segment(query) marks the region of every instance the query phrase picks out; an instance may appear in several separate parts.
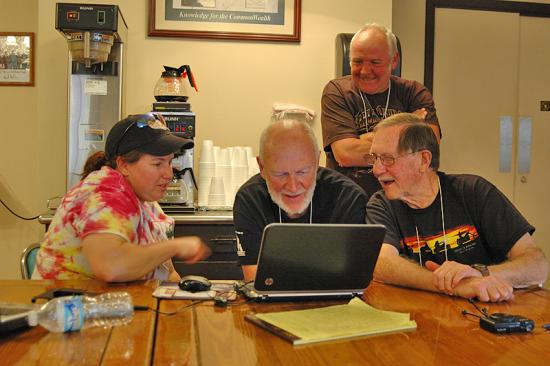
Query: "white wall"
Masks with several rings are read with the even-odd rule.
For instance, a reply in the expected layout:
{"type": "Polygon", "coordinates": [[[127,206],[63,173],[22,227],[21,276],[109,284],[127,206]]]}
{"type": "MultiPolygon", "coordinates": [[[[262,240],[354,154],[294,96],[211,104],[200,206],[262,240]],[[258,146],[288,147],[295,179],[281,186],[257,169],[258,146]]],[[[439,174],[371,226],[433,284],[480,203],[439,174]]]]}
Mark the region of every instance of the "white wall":
{"type": "MultiPolygon", "coordinates": [[[[189,64],[197,78],[200,90],[198,94],[191,93],[190,103],[197,116],[197,141],[212,139],[221,146],[251,145],[257,153],[259,133],[268,122],[273,102],[290,102],[305,105],[320,113],[320,99],[323,86],[334,74],[335,34],[342,32],[354,32],[364,23],[375,21],[391,26],[392,16],[392,1],[366,0],[302,0],[302,39],[300,43],[256,42],[147,37],[148,0],[107,0],[101,2],[119,5],[129,27],[126,114],[150,111],[153,100],[153,88],[164,65],[189,64]]],[[[36,87],[30,88],[0,87],[0,107],[4,113],[0,150],[0,198],[25,215],[33,215],[44,211],[47,198],[64,194],[65,187],[67,83],[67,46],[63,38],[54,28],[56,0],[0,0],[2,30],[35,31],[37,35],[36,87]]],[[[18,256],[22,248],[41,237],[43,228],[35,222],[27,223],[12,217],[4,208],[0,206],[0,279],[19,278],[18,256]]],[[[320,121],[318,117],[312,122],[320,142],[321,138],[320,121]]]]}

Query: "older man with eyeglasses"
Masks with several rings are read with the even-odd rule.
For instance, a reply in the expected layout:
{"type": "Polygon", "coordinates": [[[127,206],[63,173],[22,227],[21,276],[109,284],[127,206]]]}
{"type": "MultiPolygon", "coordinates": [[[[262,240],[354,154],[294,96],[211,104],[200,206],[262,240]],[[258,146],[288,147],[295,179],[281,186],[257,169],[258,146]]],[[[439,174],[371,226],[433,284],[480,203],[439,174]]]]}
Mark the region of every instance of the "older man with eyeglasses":
{"type": "Polygon", "coordinates": [[[439,144],[432,130],[421,118],[409,113],[401,113],[388,118],[375,127],[371,152],[364,157],[373,164],[373,173],[384,189],[371,197],[367,206],[367,222],[386,225],[387,231],[375,271],[375,278],[388,283],[470,298],[476,297],[482,301],[504,301],[513,299],[513,288],[538,285],[546,280],[548,273],[548,263],[541,249],[536,246],[531,235],[535,230],[505,196],[493,185],[481,177],[472,175],[449,175],[438,171],[439,165],[439,144]]]}

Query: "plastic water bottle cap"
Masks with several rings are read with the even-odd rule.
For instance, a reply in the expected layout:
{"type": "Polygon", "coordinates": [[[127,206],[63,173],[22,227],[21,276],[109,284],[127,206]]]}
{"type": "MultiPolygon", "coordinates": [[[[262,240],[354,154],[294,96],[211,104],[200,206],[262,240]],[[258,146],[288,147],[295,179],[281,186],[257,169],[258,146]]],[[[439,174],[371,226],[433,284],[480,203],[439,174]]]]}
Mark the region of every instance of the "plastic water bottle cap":
{"type": "Polygon", "coordinates": [[[38,315],[36,311],[35,310],[31,310],[27,316],[28,325],[33,327],[38,325],[38,315]]]}

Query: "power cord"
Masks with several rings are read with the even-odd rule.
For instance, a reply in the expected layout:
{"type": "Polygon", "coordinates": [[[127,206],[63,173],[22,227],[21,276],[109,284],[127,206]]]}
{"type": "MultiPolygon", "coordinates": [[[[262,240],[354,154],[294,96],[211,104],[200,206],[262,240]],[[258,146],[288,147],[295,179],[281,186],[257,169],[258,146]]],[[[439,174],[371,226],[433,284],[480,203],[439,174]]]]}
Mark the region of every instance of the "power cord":
{"type": "Polygon", "coordinates": [[[134,311],[151,311],[158,314],[170,316],[174,315],[178,313],[183,310],[190,308],[200,303],[211,300],[212,299],[203,299],[205,300],[200,300],[194,301],[190,304],[183,305],[172,312],[166,312],[151,308],[152,307],[141,305],[134,305],[134,311]]]}
{"type": "Polygon", "coordinates": [[[468,299],[468,302],[472,304],[478,312],[482,314],[482,316],[472,313],[466,310],[463,310],[461,311],[462,315],[466,315],[473,316],[480,319],[490,317],[490,316],[487,311],[487,308],[479,308],[474,299],[473,298],[469,298],[471,299],[468,299]]]}
{"type": "Polygon", "coordinates": [[[242,293],[242,290],[248,286],[248,285],[253,283],[255,281],[251,280],[249,281],[238,281],[234,284],[234,288],[237,293],[242,293]]]}
{"type": "Polygon", "coordinates": [[[178,313],[183,310],[190,308],[200,303],[208,301],[213,301],[215,306],[220,307],[224,307],[233,306],[231,307],[240,306],[248,303],[257,300],[253,298],[249,298],[244,301],[234,300],[229,300],[230,295],[235,293],[242,294],[242,289],[254,281],[245,282],[239,280],[237,284],[236,282],[232,291],[217,292],[215,298],[197,300],[192,302],[191,304],[187,304],[183,305],[174,311],[172,312],[165,312],[151,308],[152,307],[141,305],[134,305],[134,311],[151,311],[158,314],[170,316],[178,313]]]}
{"type": "Polygon", "coordinates": [[[11,209],[8,207],[6,203],[4,203],[0,198],[0,203],[12,214],[17,217],[23,220],[25,220],[29,221],[38,219],[39,216],[29,217],[31,218],[21,216],[16,213],[11,209]]]}
{"type": "Polygon", "coordinates": [[[247,297],[243,289],[254,281],[243,282],[245,281],[237,281],[234,285],[233,291],[228,291],[222,292],[216,295],[214,299],[214,305],[221,307],[233,306],[231,307],[240,306],[257,300],[258,299],[247,297]],[[234,300],[232,301],[227,298],[234,293],[243,295],[246,297],[245,301],[234,300]],[[229,294],[226,296],[222,295],[229,294]]]}
{"type": "MultiPolygon", "coordinates": [[[[30,218],[24,217],[15,213],[12,209],[7,206],[7,204],[0,199],[0,203],[11,213],[15,216],[23,220],[31,221],[39,218],[39,215],[30,218]]],[[[60,196],[56,196],[49,198],[47,201],[47,208],[50,210],[54,210],[58,207],[56,206],[51,206],[50,204],[53,200],[63,198],[60,196]]]]}

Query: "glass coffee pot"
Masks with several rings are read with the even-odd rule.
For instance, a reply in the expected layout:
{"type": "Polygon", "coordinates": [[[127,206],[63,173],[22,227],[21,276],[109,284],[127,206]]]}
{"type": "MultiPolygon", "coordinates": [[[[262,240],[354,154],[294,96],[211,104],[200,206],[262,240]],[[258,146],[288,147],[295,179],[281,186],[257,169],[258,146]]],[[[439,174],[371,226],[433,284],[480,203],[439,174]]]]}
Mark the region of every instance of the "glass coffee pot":
{"type": "Polygon", "coordinates": [[[187,91],[183,80],[188,77],[190,85],[198,92],[198,88],[196,82],[189,65],[183,65],[178,68],[168,66],[164,66],[165,71],[163,71],[160,78],[157,82],[154,89],[154,96],[157,102],[186,102],[188,98],[187,91]]]}

